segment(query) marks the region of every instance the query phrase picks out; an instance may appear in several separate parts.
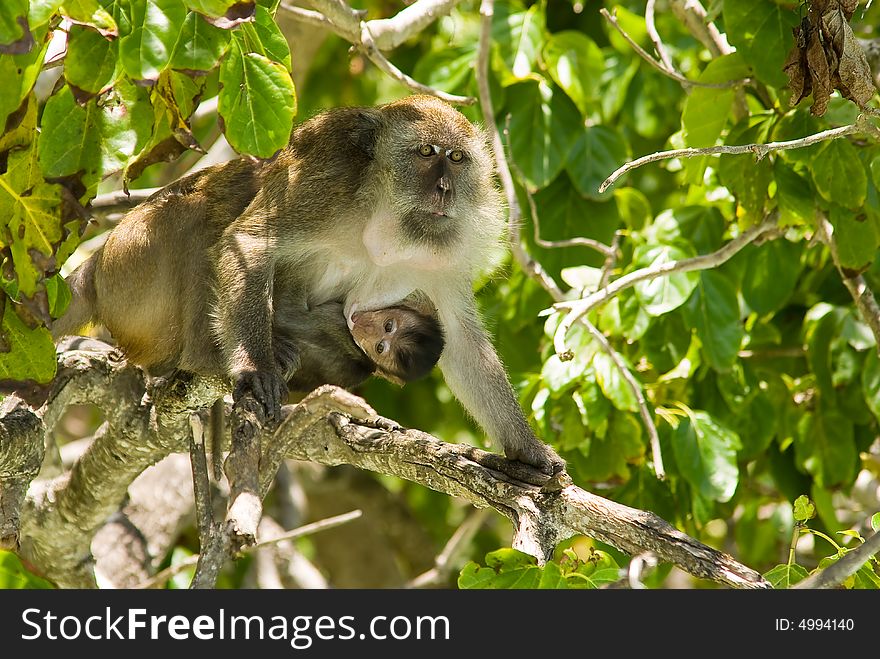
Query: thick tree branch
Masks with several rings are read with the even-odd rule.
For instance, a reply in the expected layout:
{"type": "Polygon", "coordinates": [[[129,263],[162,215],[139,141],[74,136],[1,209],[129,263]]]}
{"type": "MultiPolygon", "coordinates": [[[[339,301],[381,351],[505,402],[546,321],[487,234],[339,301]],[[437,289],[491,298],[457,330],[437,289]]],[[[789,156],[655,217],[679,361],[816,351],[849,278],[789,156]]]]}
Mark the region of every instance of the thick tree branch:
{"type": "MultiPolygon", "coordinates": [[[[763,587],[767,585],[757,573],[685,535],[651,513],[628,508],[564,483],[560,491],[550,492],[503,474],[515,471],[505,458],[467,445],[448,444],[417,430],[406,430],[378,416],[360,398],[328,385],[310,394],[301,405],[285,407],[286,418],[270,440],[262,442],[260,483],[266,490],[271,481],[276,458],[287,457],[330,465],[346,464],[404,478],[452,496],[462,497],[479,508],[492,507],[511,519],[515,529],[514,546],[546,560],[557,543],[575,534],[586,534],[634,554],[649,551],[695,575],[738,587],[763,587]]],[[[100,432],[69,476],[34,485],[22,511],[22,555],[47,576],[64,586],[95,586],[88,545],[96,529],[120,504],[127,487],[140,470],[166,453],[185,451],[189,441],[191,410],[207,406],[218,393],[218,381],[197,379],[160,383],[152,398],[145,397],[134,367],[111,361],[112,352],[74,350],[60,354],[64,382],[51,400],[87,400],[86,392],[105,402],[113,399],[120,412],[109,414],[106,426],[116,432],[100,432]]],[[[20,436],[8,415],[0,419],[3,428],[20,436]]]]}

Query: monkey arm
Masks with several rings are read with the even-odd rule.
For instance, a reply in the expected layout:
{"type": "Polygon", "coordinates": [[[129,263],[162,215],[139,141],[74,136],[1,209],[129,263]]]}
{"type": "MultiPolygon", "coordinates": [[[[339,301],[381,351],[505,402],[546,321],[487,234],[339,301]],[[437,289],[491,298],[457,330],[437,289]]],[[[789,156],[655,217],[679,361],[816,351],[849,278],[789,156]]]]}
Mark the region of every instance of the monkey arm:
{"type": "Polygon", "coordinates": [[[459,306],[450,306],[449,300],[434,299],[446,336],[446,346],[440,359],[439,364],[447,384],[461,403],[492,439],[501,443],[507,457],[535,466],[551,475],[563,470],[565,463],[552,449],[537,438],[527,423],[502,364],[479,319],[472,293],[469,289],[459,292],[459,306]]]}
{"type": "Polygon", "coordinates": [[[254,399],[257,408],[262,407],[267,419],[280,420],[280,406],[286,391],[284,378],[277,368],[272,346],[272,291],[275,241],[269,236],[256,236],[241,226],[238,221],[230,226],[221,239],[217,260],[217,324],[228,372],[234,379],[233,397],[237,404],[245,398],[254,399]]]}

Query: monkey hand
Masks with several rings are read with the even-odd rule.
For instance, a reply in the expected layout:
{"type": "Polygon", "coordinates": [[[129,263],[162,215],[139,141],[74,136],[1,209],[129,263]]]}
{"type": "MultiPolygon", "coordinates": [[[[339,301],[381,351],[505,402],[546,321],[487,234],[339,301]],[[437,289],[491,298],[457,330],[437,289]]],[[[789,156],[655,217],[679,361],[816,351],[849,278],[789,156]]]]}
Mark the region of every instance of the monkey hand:
{"type": "Polygon", "coordinates": [[[528,436],[521,437],[515,442],[504,442],[505,455],[510,459],[521,462],[536,468],[542,473],[547,475],[548,479],[553,477],[565,470],[566,463],[551,447],[537,439],[529,432],[528,436]]]}
{"type": "Polygon", "coordinates": [[[263,426],[280,422],[281,418],[281,404],[287,393],[287,386],[281,373],[274,371],[268,372],[251,371],[240,373],[236,378],[233,391],[233,410],[239,423],[263,426]]]}

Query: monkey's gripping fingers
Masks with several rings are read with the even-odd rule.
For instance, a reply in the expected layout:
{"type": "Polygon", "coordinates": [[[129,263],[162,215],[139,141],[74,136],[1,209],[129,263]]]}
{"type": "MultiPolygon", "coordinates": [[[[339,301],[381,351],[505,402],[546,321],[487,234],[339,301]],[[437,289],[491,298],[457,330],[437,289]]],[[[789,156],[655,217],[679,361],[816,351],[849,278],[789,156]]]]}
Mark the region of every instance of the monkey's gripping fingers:
{"type": "Polygon", "coordinates": [[[509,459],[514,460],[533,466],[541,472],[551,478],[564,471],[566,464],[564,460],[549,446],[532,436],[527,439],[512,443],[504,443],[505,454],[509,459]]]}
{"type": "Polygon", "coordinates": [[[233,392],[233,408],[240,417],[254,415],[258,423],[262,425],[279,423],[281,419],[281,405],[287,394],[287,387],[283,376],[275,370],[270,372],[245,372],[238,375],[235,382],[233,392]]]}

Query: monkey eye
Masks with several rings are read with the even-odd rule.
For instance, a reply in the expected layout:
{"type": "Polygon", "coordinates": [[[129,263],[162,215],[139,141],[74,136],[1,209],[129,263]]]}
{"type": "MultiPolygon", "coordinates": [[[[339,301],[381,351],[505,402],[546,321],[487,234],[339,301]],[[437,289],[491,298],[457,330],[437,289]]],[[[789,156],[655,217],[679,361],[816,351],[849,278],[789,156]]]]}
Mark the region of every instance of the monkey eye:
{"type": "Polygon", "coordinates": [[[451,161],[458,163],[462,161],[464,157],[463,151],[456,149],[449,152],[448,156],[451,161]]]}
{"type": "Polygon", "coordinates": [[[385,346],[384,342],[379,342],[376,347],[376,351],[378,354],[382,354],[385,350],[385,346]]]}
{"type": "Polygon", "coordinates": [[[384,330],[386,333],[390,333],[394,330],[394,325],[393,320],[389,319],[390,320],[387,320],[384,326],[384,330]]]}
{"type": "Polygon", "coordinates": [[[433,156],[435,152],[433,146],[428,144],[424,144],[418,147],[418,151],[420,155],[424,157],[428,157],[433,156]]]}

